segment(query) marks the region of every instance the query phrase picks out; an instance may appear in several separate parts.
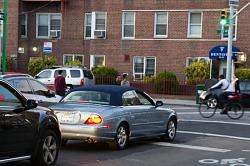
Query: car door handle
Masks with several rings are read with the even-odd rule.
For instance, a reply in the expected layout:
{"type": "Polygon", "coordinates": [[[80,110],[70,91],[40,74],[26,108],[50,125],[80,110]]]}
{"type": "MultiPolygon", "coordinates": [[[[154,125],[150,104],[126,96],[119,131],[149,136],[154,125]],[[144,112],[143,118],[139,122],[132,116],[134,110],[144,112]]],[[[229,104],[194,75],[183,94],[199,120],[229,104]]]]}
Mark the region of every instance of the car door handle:
{"type": "Polygon", "coordinates": [[[47,80],[50,81],[52,80],[47,80]]]}

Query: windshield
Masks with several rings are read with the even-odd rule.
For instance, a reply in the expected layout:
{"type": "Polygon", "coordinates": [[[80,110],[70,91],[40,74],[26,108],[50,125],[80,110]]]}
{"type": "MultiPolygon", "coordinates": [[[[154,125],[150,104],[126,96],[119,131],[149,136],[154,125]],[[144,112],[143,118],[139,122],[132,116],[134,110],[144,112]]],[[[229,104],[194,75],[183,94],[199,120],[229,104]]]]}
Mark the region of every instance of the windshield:
{"type": "Polygon", "coordinates": [[[110,104],[110,96],[112,96],[108,93],[96,91],[74,91],[70,93],[60,102],[70,102],[87,103],[105,104],[104,105],[110,104]]]}

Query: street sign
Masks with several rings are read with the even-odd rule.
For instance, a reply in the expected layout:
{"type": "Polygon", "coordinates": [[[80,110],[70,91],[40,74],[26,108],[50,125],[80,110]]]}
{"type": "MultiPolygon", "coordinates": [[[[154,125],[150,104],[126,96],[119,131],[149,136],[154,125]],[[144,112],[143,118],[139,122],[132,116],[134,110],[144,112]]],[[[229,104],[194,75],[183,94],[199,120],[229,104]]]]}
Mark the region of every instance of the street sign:
{"type": "MultiPolygon", "coordinates": [[[[228,49],[227,51],[228,47],[226,46],[217,46],[213,48],[212,48],[209,53],[209,58],[212,59],[223,60],[227,59],[227,53],[228,49]]],[[[232,51],[233,49],[232,59],[237,59],[237,54],[233,52],[240,52],[240,51],[237,47],[233,47],[232,51]]]]}
{"type": "Polygon", "coordinates": [[[44,42],[43,51],[43,53],[49,54],[52,53],[52,42],[44,42]]]}
{"type": "Polygon", "coordinates": [[[239,0],[229,0],[229,5],[230,5],[234,7],[238,7],[239,5],[239,0]]]}

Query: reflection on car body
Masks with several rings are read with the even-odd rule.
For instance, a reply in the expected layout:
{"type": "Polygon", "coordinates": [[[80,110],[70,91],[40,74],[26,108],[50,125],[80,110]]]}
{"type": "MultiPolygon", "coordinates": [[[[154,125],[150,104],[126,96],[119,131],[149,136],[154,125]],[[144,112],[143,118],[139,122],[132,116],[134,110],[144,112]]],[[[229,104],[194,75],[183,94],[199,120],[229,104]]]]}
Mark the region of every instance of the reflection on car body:
{"type": "Polygon", "coordinates": [[[47,107],[52,104],[60,101],[61,97],[55,94],[55,92],[48,89],[45,85],[33,78],[28,76],[18,75],[9,75],[11,76],[5,75],[5,80],[7,81],[18,89],[26,98],[36,100],[38,101],[39,106],[43,106],[47,107]]]}
{"type": "Polygon", "coordinates": [[[155,102],[145,93],[137,89],[130,87],[126,87],[111,85],[101,85],[103,86],[84,87],[73,90],[68,94],[57,104],[49,107],[54,110],[61,124],[63,141],[74,139],[85,140],[90,142],[101,141],[108,141],[113,146],[119,149],[124,149],[127,144],[128,140],[143,137],[152,137],[161,136],[167,140],[173,141],[175,137],[177,124],[177,116],[174,110],[161,107],[163,103],[159,101],[155,102]]]}

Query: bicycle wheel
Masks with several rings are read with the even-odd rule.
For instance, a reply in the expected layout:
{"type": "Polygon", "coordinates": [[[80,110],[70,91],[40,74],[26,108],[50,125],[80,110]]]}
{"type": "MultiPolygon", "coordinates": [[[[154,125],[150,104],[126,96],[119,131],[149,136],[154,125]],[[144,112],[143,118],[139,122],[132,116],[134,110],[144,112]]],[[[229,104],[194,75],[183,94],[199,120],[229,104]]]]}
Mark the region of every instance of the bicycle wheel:
{"type": "Polygon", "coordinates": [[[215,115],[217,107],[214,107],[212,108],[205,104],[200,104],[199,107],[199,111],[200,115],[204,118],[209,118],[215,115]]]}
{"type": "Polygon", "coordinates": [[[240,119],[244,114],[244,109],[242,105],[238,103],[229,103],[225,106],[227,110],[227,114],[229,118],[236,120],[236,119],[240,119]]]}

